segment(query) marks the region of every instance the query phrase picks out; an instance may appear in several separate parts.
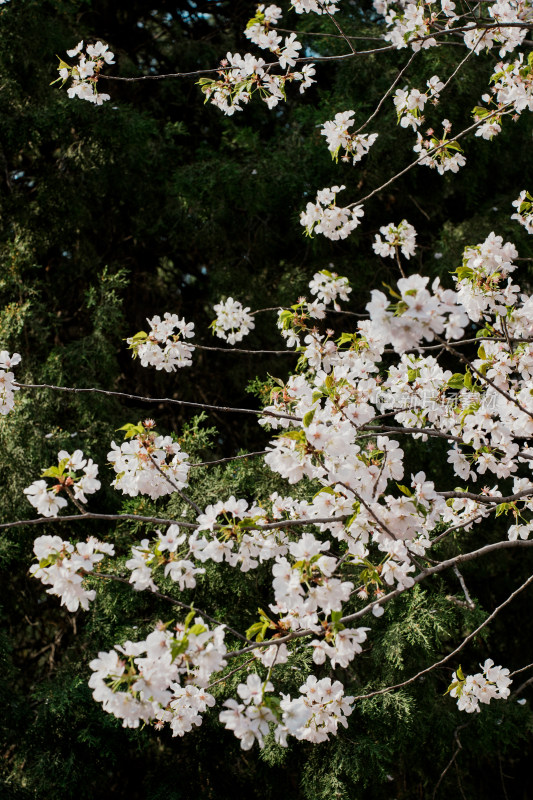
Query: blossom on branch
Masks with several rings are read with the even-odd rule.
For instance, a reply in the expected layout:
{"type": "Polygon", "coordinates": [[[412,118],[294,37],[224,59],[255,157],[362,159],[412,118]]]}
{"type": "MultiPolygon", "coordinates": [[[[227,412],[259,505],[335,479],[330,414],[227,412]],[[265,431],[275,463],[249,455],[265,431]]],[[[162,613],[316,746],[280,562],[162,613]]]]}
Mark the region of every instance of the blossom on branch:
{"type": "Polygon", "coordinates": [[[336,195],[347,187],[343,185],[323,189],[318,191],[315,203],[307,203],[306,210],[300,214],[300,224],[306,228],[306,232],[310,237],[313,233],[320,233],[332,240],[345,239],[360,224],[360,220],[364,215],[363,207],[359,205],[343,208],[336,205],[336,195]]]}
{"type": "Polygon", "coordinates": [[[15,381],[14,373],[11,370],[12,367],[17,365],[21,361],[21,357],[17,352],[10,356],[8,351],[2,350],[0,353],[0,414],[5,415],[14,407],[14,392],[18,391],[19,387],[14,385],[15,381]]]}

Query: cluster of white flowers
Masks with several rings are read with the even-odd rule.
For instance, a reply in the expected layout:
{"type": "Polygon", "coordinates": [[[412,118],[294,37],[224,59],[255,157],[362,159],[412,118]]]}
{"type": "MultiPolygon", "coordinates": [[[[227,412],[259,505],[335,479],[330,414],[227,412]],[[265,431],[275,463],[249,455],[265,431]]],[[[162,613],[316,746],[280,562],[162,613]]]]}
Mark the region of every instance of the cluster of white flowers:
{"type": "Polygon", "coordinates": [[[111,445],[112,449],[107,456],[117,475],[112,484],[115,488],[132,497],[145,493],[154,500],[158,498],[182,489],[187,485],[189,468],[187,462],[189,455],[181,451],[179,443],[173,441],[170,436],[157,435],[154,431],[150,431],[146,423],[154,424],[150,419],[143,424],[143,429],[133,438],[119,446],[113,441],[111,445]]]}
{"type": "Polygon", "coordinates": [[[55,481],[54,485],[50,487],[45,480],[39,480],[34,482],[28,487],[23,490],[29,502],[36,508],[38,513],[47,517],[55,516],[59,510],[67,505],[67,500],[58,494],[63,490],[68,496],[71,492],[75,501],[87,503],[86,494],[92,494],[100,489],[101,483],[96,477],[98,473],[98,466],[90,459],[85,459],[82,450],[76,450],[72,455],[63,450],[58,453],[58,466],[51,467],[43,471],[42,475],[55,481]],[[83,469],[83,474],[78,476],[76,473],[83,469]]]}
{"type": "Polygon", "coordinates": [[[467,247],[464,252],[463,265],[457,271],[457,296],[472,320],[477,323],[485,316],[495,313],[506,313],[507,307],[513,305],[518,298],[519,287],[513,284],[509,275],[517,268],[513,261],[519,256],[515,247],[511,242],[504,243],[502,237],[491,232],[484,242],[474,247],[467,247]]]}
{"type": "Polygon", "coordinates": [[[364,215],[363,207],[359,204],[352,207],[339,207],[336,203],[336,195],[347,187],[340,185],[318,191],[315,203],[307,203],[306,210],[300,214],[300,224],[306,228],[306,233],[311,236],[313,232],[322,234],[327,238],[334,240],[345,239],[360,224],[360,220],[364,215]]]}
{"type": "Polygon", "coordinates": [[[301,43],[296,39],[296,33],[292,33],[289,37],[285,37],[285,41],[282,46],[283,37],[279,36],[273,27],[281,16],[282,12],[278,6],[273,5],[267,6],[259,5],[256,12],[256,16],[250,20],[244,33],[246,37],[262,49],[267,49],[278,57],[280,67],[284,69],[289,66],[295,66],[298,54],[302,47],[301,43]]]}
{"type": "Polygon", "coordinates": [[[427,130],[427,134],[430,138],[426,139],[417,131],[417,144],[413,146],[413,151],[420,154],[419,163],[434,169],[441,175],[448,171],[457,173],[459,169],[465,165],[466,159],[459,144],[454,140],[448,140],[447,137],[451,130],[451,123],[446,119],[442,121],[444,134],[442,140],[436,138],[432,129],[427,130]]]}
{"type": "Polygon", "coordinates": [[[371,629],[366,627],[361,627],[354,629],[347,628],[343,626],[339,626],[340,629],[330,634],[328,633],[325,639],[315,639],[309,644],[313,649],[313,662],[317,664],[323,664],[328,657],[331,663],[332,668],[339,666],[342,668],[346,668],[355,655],[361,653],[362,649],[361,644],[367,639],[366,632],[371,629]]]}
{"type": "Polygon", "coordinates": [[[336,113],[334,120],[329,120],[324,123],[321,132],[326,138],[328,149],[332,154],[333,160],[338,160],[340,150],[345,151],[341,157],[341,161],[350,161],[354,164],[361,160],[367,153],[378,137],[377,133],[369,134],[362,134],[352,133],[348,130],[354,123],[354,111],[350,110],[345,112],[336,113]]]}
{"type": "Polygon", "coordinates": [[[339,725],[347,728],[347,717],[352,713],[354,697],[344,695],[344,686],[338,681],[332,682],[330,678],[317,679],[314,675],[310,675],[305,682],[299,689],[302,697],[292,700],[288,695],[281,701],[282,721],[288,732],[296,738],[314,743],[319,743],[328,740],[330,735],[337,735],[339,725]]]}
{"type": "Polygon", "coordinates": [[[57,536],[44,535],[34,540],[34,552],[38,562],[30,567],[30,573],[44,584],[49,586],[48,593],[59,597],[70,612],[76,612],[80,606],[88,611],[90,601],[94,600],[96,592],[85,587],[84,582],[85,574],[91,572],[104,557],[114,555],[114,545],[101,542],[90,536],[86,542],[77,542],[75,546],[57,536]]]}
{"type": "Polygon", "coordinates": [[[297,739],[317,743],[328,740],[330,735],[336,735],[339,725],[347,727],[347,717],[351,714],[354,697],[344,696],[344,688],[339,681],[332,682],[330,678],[319,680],[311,675],[299,689],[301,697],[292,700],[291,695],[283,695],[278,710],[270,704],[265,693],[274,691],[274,687],[270,681],[263,681],[257,674],[248,675],[246,684],[239,684],[237,691],[243,702],[239,703],[233,699],[227,700],[224,704],[227,710],[220,712],[219,720],[240,740],[242,749],[249,750],[256,740],[262,748],[264,744],[264,738],[273,726],[276,742],[286,747],[289,734],[297,739]]]}
{"type": "Polygon", "coordinates": [[[530,59],[524,64],[524,58],[521,52],[513,63],[500,63],[496,66],[496,70],[491,79],[494,84],[492,88],[496,101],[500,107],[511,106],[508,112],[518,116],[525,110],[533,111],[533,64],[530,59]]]}
{"type": "MultiPolygon", "coordinates": [[[[338,303],[338,298],[344,301],[348,301],[350,294],[352,290],[346,277],[340,276],[335,272],[325,269],[315,273],[308,285],[312,294],[317,296],[317,300],[326,305],[333,304],[335,310],[339,312],[340,306],[338,303]]],[[[333,263],[328,266],[332,267],[333,263]]]]}
{"type": "Polygon", "coordinates": [[[198,532],[203,531],[202,537],[195,535],[189,539],[189,546],[197,559],[203,563],[209,560],[220,563],[224,560],[234,567],[238,567],[244,572],[257,568],[259,564],[287,551],[287,535],[281,530],[261,530],[261,526],[267,521],[265,509],[256,505],[249,506],[245,499],[237,499],[232,495],[226,500],[207,506],[204,513],[197,516],[198,532]]]}
{"type": "MultiPolygon", "coordinates": [[[[480,122],[488,116],[491,117],[477,127],[475,134],[476,137],[490,141],[501,132],[502,128],[501,123],[501,115],[492,113],[481,107],[477,107],[474,111],[473,117],[476,122],[480,122]]],[[[484,95],[482,99],[487,98],[487,102],[490,96],[484,95]]]]}
{"type": "Polygon", "coordinates": [[[242,750],[250,750],[256,740],[262,748],[264,744],[264,737],[270,732],[270,725],[276,722],[276,717],[265,701],[265,692],[273,692],[274,686],[268,681],[264,681],[256,674],[250,674],[247,678],[246,684],[239,684],[237,692],[244,702],[240,703],[233,699],[225,700],[224,705],[227,710],[220,712],[219,719],[240,741],[242,750]]]}
{"type": "Polygon", "coordinates": [[[444,331],[447,337],[455,338],[463,333],[468,322],[468,318],[462,306],[458,303],[456,294],[451,290],[444,290],[437,279],[432,283],[433,295],[427,290],[428,278],[416,274],[398,281],[398,289],[401,294],[401,300],[396,308],[392,308],[385,294],[377,290],[371,292],[372,301],[366,306],[369,313],[372,326],[385,341],[389,341],[397,352],[401,353],[406,350],[417,346],[421,338],[432,341],[435,334],[441,335],[444,331]]]}
{"type": "Polygon", "coordinates": [[[214,310],[217,316],[210,326],[216,336],[226,341],[232,345],[243,340],[241,339],[255,328],[255,324],[249,307],[243,308],[242,304],[230,297],[224,302],[222,301],[214,306],[214,310]]]}
{"type": "Polygon", "coordinates": [[[143,367],[153,366],[157,369],[171,372],[179,368],[191,365],[194,346],[187,343],[183,339],[194,337],[194,323],[188,323],[177,315],[166,312],[162,319],[158,316],[146,320],[150,326],[150,333],[142,331],[127,339],[129,345],[133,352],[134,357],[138,356],[143,367]]]}
{"type": "Polygon", "coordinates": [[[472,675],[464,676],[460,668],[453,673],[451,686],[449,690],[450,696],[457,699],[457,704],[459,709],[468,713],[480,712],[479,703],[489,704],[492,699],[506,699],[510,693],[509,687],[512,681],[509,677],[509,669],[494,665],[494,660],[487,659],[481,667],[483,672],[472,675]]]}
{"type": "Polygon", "coordinates": [[[282,14],[282,9],[273,4],[267,6],[261,4],[257,6],[255,17],[249,21],[244,33],[247,38],[262,49],[267,49],[273,52],[278,51],[282,39],[273,28],[279,20],[282,14]]]}
{"type": "Polygon", "coordinates": [[[105,710],[123,721],[123,727],[137,728],[141,723],[155,722],[158,730],[168,723],[174,736],[182,735],[201,723],[201,713],[214,704],[214,698],[202,688],[208,685],[210,676],[225,666],[224,626],[218,626],[211,631],[200,616],[195,618],[193,611],[183,624],[178,622],[172,630],[161,623],[144,641],[134,642],[129,641],[109,652],[101,652],[89,665],[93,672],[89,682],[95,700],[102,703],[105,710]]]}
{"type": "Polygon", "coordinates": [[[378,12],[384,14],[386,23],[389,29],[383,38],[399,49],[410,46],[414,52],[437,45],[436,39],[431,36],[431,27],[434,20],[431,7],[435,0],[427,0],[420,2],[404,2],[400,0],[395,7],[386,0],[374,0],[374,5],[378,12]]]}
{"type": "Polygon", "coordinates": [[[503,0],[488,5],[488,13],[495,23],[499,23],[502,27],[481,30],[475,27],[464,32],[464,42],[466,47],[478,53],[500,45],[499,56],[503,57],[517,47],[521,45],[528,32],[528,27],[520,28],[517,24],[530,21],[532,16],[532,5],[530,0],[503,0]],[[511,23],[514,27],[505,27],[505,23],[511,23]]]}
{"type": "Polygon", "coordinates": [[[519,196],[512,204],[517,210],[517,213],[513,214],[510,218],[517,220],[520,224],[524,226],[526,230],[529,234],[533,234],[533,196],[526,190],[522,190],[519,196]]]}
{"type": "Polygon", "coordinates": [[[291,0],[291,5],[297,13],[315,13],[319,15],[324,14],[333,14],[338,11],[337,4],[341,0],[291,0]]]}
{"type": "Polygon", "coordinates": [[[18,391],[18,387],[14,385],[15,377],[13,372],[11,372],[11,368],[16,365],[21,361],[21,357],[17,352],[10,356],[8,352],[4,350],[0,352],[0,414],[5,415],[14,407],[14,392],[18,391]]]}
{"type": "Polygon", "coordinates": [[[408,259],[415,253],[416,245],[416,229],[404,219],[396,227],[393,223],[381,227],[380,232],[384,237],[384,241],[380,235],[376,235],[373,247],[374,252],[383,257],[389,257],[394,258],[399,247],[404,256],[408,259]]]}
{"type": "Polygon", "coordinates": [[[285,82],[290,81],[300,82],[300,92],[304,91],[315,82],[313,78],[315,71],[313,64],[305,64],[300,71],[289,71],[295,65],[301,45],[292,33],[285,41],[285,46],[279,51],[279,64],[282,69],[287,69],[286,74],[274,74],[265,68],[267,63],[261,58],[255,58],[250,52],[244,55],[228,53],[220,66],[221,79],[201,78],[198,82],[207,99],[229,116],[242,109],[242,104],[248,103],[253,93],[257,92],[269,108],[273,108],[281,101],[285,99],[285,82]]]}
{"type": "Polygon", "coordinates": [[[484,94],[481,99],[488,107],[476,106],[473,111],[474,119],[478,122],[485,120],[476,130],[476,136],[489,140],[502,131],[502,120],[505,115],[513,115],[514,120],[525,110],[533,110],[533,63],[530,58],[525,64],[522,52],[518,57],[514,62],[506,63],[500,62],[491,78],[492,85],[490,91],[484,94]]]}
{"type": "Polygon", "coordinates": [[[428,100],[437,105],[440,93],[444,87],[444,83],[435,75],[427,81],[428,91],[424,94],[417,89],[413,89],[409,91],[405,88],[396,90],[393,100],[396,110],[399,124],[405,128],[411,126],[416,131],[425,118],[421,115],[428,100]]]}
{"type": "Polygon", "coordinates": [[[83,53],[84,43],[82,40],[75,48],[67,51],[67,55],[72,58],[78,56],[78,65],[70,66],[60,59],[59,72],[59,79],[64,83],[72,77],[72,85],[68,88],[67,93],[70,98],[76,97],[98,105],[110,99],[110,95],[97,92],[98,76],[103,66],[114,64],[114,55],[109,49],[108,45],[104,45],[100,40],[93,45],[88,45],[83,53]]]}
{"type": "Polygon", "coordinates": [[[177,525],[170,525],[165,534],[157,530],[157,539],[153,540],[144,539],[139,546],[132,547],[131,552],[132,556],[125,564],[126,568],[131,570],[130,582],[136,591],[143,591],[149,589],[153,591],[157,589],[152,577],[154,568],[164,567],[164,575],[169,576],[174,582],[178,583],[180,591],[196,586],[196,575],[205,573],[205,569],[197,567],[189,558],[192,554],[191,546],[187,540],[186,534],[182,533],[177,525]],[[179,547],[185,543],[185,552],[180,552],[179,547]]]}

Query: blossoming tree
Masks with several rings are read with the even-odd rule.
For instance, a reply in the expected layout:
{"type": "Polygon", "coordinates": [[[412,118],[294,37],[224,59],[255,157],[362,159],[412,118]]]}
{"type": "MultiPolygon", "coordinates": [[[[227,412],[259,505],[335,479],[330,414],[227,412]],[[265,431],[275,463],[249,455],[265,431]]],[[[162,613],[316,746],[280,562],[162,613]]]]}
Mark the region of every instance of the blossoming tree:
{"type": "MultiPolygon", "coordinates": [[[[337,735],[363,701],[399,691],[448,666],[453,672],[442,687],[465,713],[474,715],[491,702],[519,696],[524,688],[513,681],[532,664],[506,665],[505,652],[492,651],[476,674],[466,674],[460,665],[470,646],[533,580],[529,552],[533,522],[533,295],[519,282],[519,251],[495,231],[468,246],[447,283],[415,272],[410,268],[417,253],[417,232],[410,221],[384,219],[371,248],[377,257],[391,260],[398,271],[396,284],[372,288],[364,310],[354,324],[350,303],[351,285],[330,266],[310,276],[308,295],[285,307],[252,310],[230,296],[214,306],[213,333],[233,348],[254,328],[258,313],[273,314],[285,351],[296,356],[290,377],[267,381],[268,398],[260,410],[225,407],[127,394],[125,398],[255,416],[270,438],[255,467],[278,476],[284,491],[224,497],[202,506],[193,491],[195,465],[175,437],[158,430],[155,419],[130,420],[119,428],[125,441],[110,441],[106,473],[80,450],[62,451],[24,491],[38,516],[0,526],[53,525],[55,531],[35,538],[32,575],[71,612],[90,611],[101,585],[114,582],[168,601],[178,618],[155,620],[143,636],[93,654],[88,679],[95,700],[127,728],[147,724],[183,737],[213,712],[246,751],[273,737],[282,748],[293,739],[319,744],[337,735]],[[458,589],[444,600],[457,609],[476,609],[462,571],[464,564],[497,558],[508,549],[528,569],[507,595],[432,661],[399,681],[360,684],[357,665],[386,625],[389,611],[438,577],[452,575],[458,589]],[[219,616],[217,608],[195,606],[195,590],[229,569],[268,577],[238,627],[219,616]],[[180,514],[101,513],[97,493],[109,477],[116,492],[131,498],[180,498],[180,514]],[[89,533],[92,520],[136,524],[129,546],[89,533]],[[406,456],[429,444],[436,454],[431,469],[406,470],[406,456]],[[88,536],[78,541],[65,534],[67,523],[84,521],[88,536]],[[505,521],[505,536],[485,536],[505,521]]],[[[365,224],[365,203],[408,171],[427,166],[441,174],[469,168],[461,144],[468,136],[491,141],[510,120],[533,108],[532,6],[528,1],[467,4],[374,0],[375,12],[383,17],[381,44],[362,51],[342,24],[342,0],[291,0],[293,12],[327,19],[331,35],[346,45],[346,59],[406,49],[410,58],[368,119],[356,121],[356,111],[340,109],[320,130],[333,159],[346,163],[346,185],[319,188],[300,213],[301,232],[338,242],[365,224]],[[364,132],[389,104],[401,128],[413,130],[413,161],[383,184],[355,197],[353,176],[378,138],[378,131],[364,132]],[[497,50],[500,58],[468,126],[452,136],[450,120],[441,120],[442,134],[425,127],[426,106],[445,104],[446,93],[479,52],[497,50]],[[400,87],[407,70],[419,51],[461,43],[456,69],[448,76],[429,75],[423,88],[400,87]],[[353,198],[339,206],[338,194],[353,198]]],[[[206,100],[230,117],[258,99],[274,110],[297,85],[300,94],[320,80],[320,61],[293,31],[281,28],[282,8],[260,5],[244,36],[268,57],[228,53],[212,74],[196,76],[206,100]]],[[[194,323],[163,308],[140,332],[131,332],[126,344],[145,369],[185,375],[197,352],[194,323]]],[[[79,42],[58,65],[69,96],[101,106],[112,94],[100,91],[102,81],[143,80],[162,76],[125,78],[105,72],[115,62],[109,44],[79,42]]],[[[19,355],[0,352],[1,414],[8,415],[20,395],[43,387],[18,379],[19,355]]],[[[509,216],[529,234],[533,229],[531,187],[518,186],[509,201],[509,216]]],[[[48,391],[117,393],[49,384],[48,391]]]]}

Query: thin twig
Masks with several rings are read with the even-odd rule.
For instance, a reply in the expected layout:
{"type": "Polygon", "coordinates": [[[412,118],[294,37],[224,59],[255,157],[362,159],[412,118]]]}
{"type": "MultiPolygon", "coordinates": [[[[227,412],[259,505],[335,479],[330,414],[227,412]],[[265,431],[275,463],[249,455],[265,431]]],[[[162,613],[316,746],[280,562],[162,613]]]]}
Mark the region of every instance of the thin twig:
{"type": "Polygon", "coordinates": [[[256,661],[256,657],[254,656],[243,663],[220,678],[214,681],[207,686],[206,691],[218,684],[226,681],[227,679],[235,674],[251,663],[256,661]]]}
{"type": "Polygon", "coordinates": [[[389,88],[380,100],[376,108],[370,116],[356,132],[358,134],[376,117],[386,99],[398,83],[403,75],[406,71],[419,51],[415,51],[411,56],[408,61],[398,74],[389,88]]]}
{"type": "Polygon", "coordinates": [[[511,678],[529,669],[533,668],[533,663],[531,663],[527,665],[510,673],[509,676],[511,678]]]}
{"type": "Polygon", "coordinates": [[[175,481],[166,474],[161,468],[151,453],[147,453],[152,463],[155,468],[180,497],[185,502],[199,515],[203,513],[202,509],[191,499],[183,493],[175,481]]]}
{"type": "Polygon", "coordinates": [[[449,762],[442,772],[432,794],[432,800],[435,800],[437,793],[439,787],[446,774],[450,768],[454,763],[457,756],[462,748],[461,742],[458,737],[458,732],[463,729],[467,728],[471,723],[467,722],[457,727],[454,732],[454,739],[456,742],[456,748],[449,762]]]}
{"type": "Polygon", "coordinates": [[[476,608],[476,604],[472,599],[469,593],[463,576],[456,565],[454,565],[453,570],[460,583],[462,589],[468,606],[472,610],[476,608]]]}
{"type": "Polygon", "coordinates": [[[155,398],[96,388],[80,388],[59,386],[48,384],[31,384],[15,383],[12,385],[26,389],[46,389],[71,393],[94,393],[106,396],[118,397],[142,402],[164,404],[172,404],[201,409],[215,410],[227,413],[237,413],[250,414],[256,416],[269,416],[287,419],[296,422],[303,421],[299,417],[263,410],[246,409],[234,407],[229,407],[174,399],[172,398],[155,398]]]}
{"type": "Polygon", "coordinates": [[[211,461],[202,462],[190,464],[190,468],[203,467],[218,465],[242,459],[265,455],[265,454],[270,451],[265,450],[261,451],[257,451],[235,456],[220,459],[211,461]]]}
{"type": "Polygon", "coordinates": [[[264,350],[258,349],[258,350],[238,348],[234,348],[209,346],[194,344],[193,348],[204,351],[212,351],[225,353],[240,354],[263,355],[263,354],[272,355],[299,355],[299,352],[294,350],[264,350]]]}

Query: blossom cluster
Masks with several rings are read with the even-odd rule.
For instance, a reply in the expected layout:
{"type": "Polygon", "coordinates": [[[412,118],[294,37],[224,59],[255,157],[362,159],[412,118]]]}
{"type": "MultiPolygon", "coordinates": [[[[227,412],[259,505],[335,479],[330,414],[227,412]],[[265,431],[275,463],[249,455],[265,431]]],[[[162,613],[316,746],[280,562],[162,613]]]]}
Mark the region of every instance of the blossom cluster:
{"type": "Polygon", "coordinates": [[[125,426],[127,440],[119,446],[113,441],[107,457],[117,475],[111,485],[133,498],[139,494],[145,494],[154,499],[179,491],[187,485],[189,468],[188,461],[189,455],[181,451],[180,445],[169,436],[158,435],[152,427],[156,424],[151,420],[146,420],[136,426],[131,424],[125,426]]]}
{"type": "Polygon", "coordinates": [[[62,85],[70,78],[72,78],[72,85],[66,90],[69,98],[77,97],[97,105],[101,105],[110,98],[109,94],[98,92],[97,87],[99,74],[104,65],[114,65],[114,54],[109,50],[109,46],[98,41],[93,45],[87,45],[84,52],[84,42],[80,41],[76,47],[67,51],[67,56],[71,58],[78,56],[78,64],[72,66],[60,59],[58,80],[62,81],[62,85]]]}
{"type": "Polygon", "coordinates": [[[21,356],[17,353],[11,355],[3,349],[0,353],[0,414],[5,415],[14,407],[14,392],[19,390],[15,384],[15,375],[10,369],[21,362],[21,356]]]}
{"type": "Polygon", "coordinates": [[[88,611],[90,601],[95,599],[96,593],[95,589],[88,589],[85,584],[85,575],[93,571],[95,566],[107,556],[114,556],[114,546],[100,541],[93,537],[89,537],[86,542],[78,542],[74,545],[58,536],[45,535],[37,538],[34,542],[34,552],[38,562],[30,567],[30,573],[44,584],[50,586],[47,592],[60,598],[62,603],[71,612],[76,612],[80,607],[88,611]]]}
{"type": "Polygon", "coordinates": [[[228,297],[226,301],[222,301],[214,306],[214,310],[216,314],[216,318],[211,324],[212,331],[218,337],[226,341],[232,345],[243,340],[241,339],[255,328],[255,323],[248,307],[244,308],[240,302],[228,297]]]}
{"type": "Polygon", "coordinates": [[[273,726],[275,739],[281,746],[287,746],[287,736],[293,736],[297,739],[316,743],[327,741],[331,734],[336,735],[339,725],[347,727],[347,717],[351,714],[354,697],[344,695],[344,686],[338,681],[332,682],[330,678],[320,680],[311,675],[299,689],[300,697],[292,699],[290,695],[283,695],[278,707],[269,703],[265,692],[272,692],[274,688],[270,681],[262,681],[257,674],[248,675],[247,684],[239,684],[237,691],[243,702],[239,703],[233,699],[227,700],[224,704],[227,710],[220,712],[219,720],[239,739],[244,750],[250,749],[256,740],[262,748],[264,744],[264,738],[273,726]]]}
{"type": "Polygon", "coordinates": [[[178,368],[190,366],[192,361],[193,346],[183,340],[194,337],[194,323],[188,323],[177,315],[166,312],[162,318],[155,316],[147,321],[150,326],[150,332],[141,331],[126,340],[133,352],[134,357],[139,357],[142,367],[153,366],[158,370],[174,371],[178,368]]]}
{"type": "Polygon", "coordinates": [[[315,71],[313,64],[305,64],[301,70],[290,71],[295,65],[301,45],[292,33],[285,41],[285,47],[280,51],[279,66],[286,70],[285,74],[274,74],[265,68],[267,62],[248,53],[243,56],[229,52],[221,63],[219,79],[201,78],[198,82],[206,98],[228,116],[242,110],[242,106],[250,101],[252,94],[257,93],[270,109],[276,107],[280,101],[285,100],[285,83],[295,81],[300,83],[300,92],[303,92],[315,82],[313,78],[315,71]]]}
{"type": "Polygon", "coordinates": [[[515,304],[518,298],[519,288],[509,276],[517,268],[513,261],[519,256],[516,247],[510,242],[504,243],[502,237],[491,232],[484,242],[474,247],[467,247],[464,252],[463,265],[457,269],[457,297],[466,310],[470,318],[475,322],[494,314],[506,313],[507,307],[515,304]]]}
{"type": "Polygon", "coordinates": [[[336,195],[345,189],[344,185],[318,190],[315,203],[308,202],[305,211],[300,214],[300,224],[305,227],[307,234],[320,233],[332,240],[345,239],[360,224],[360,220],[364,215],[363,207],[357,204],[352,207],[339,207],[336,203],[336,195]]]}
{"type": "Polygon", "coordinates": [[[393,99],[397,114],[399,124],[405,128],[411,126],[416,131],[424,119],[421,113],[424,109],[425,105],[429,99],[435,106],[438,102],[440,94],[444,87],[444,83],[435,75],[427,81],[428,91],[424,94],[417,89],[407,90],[407,88],[401,89],[397,89],[393,99]]]}
{"type": "MultiPolygon", "coordinates": [[[[329,270],[325,269],[314,274],[309,286],[312,294],[317,298],[309,302],[305,297],[300,298],[298,303],[294,304],[289,308],[281,309],[278,313],[277,325],[288,347],[300,347],[302,343],[299,335],[307,331],[307,321],[312,319],[323,320],[326,315],[327,306],[332,304],[335,311],[340,311],[341,309],[338,299],[346,301],[351,290],[348,279],[329,270]]],[[[306,336],[306,342],[313,346],[315,339],[311,336],[306,336]]]]}
{"type": "Polygon", "coordinates": [[[457,705],[459,709],[468,713],[480,712],[479,703],[488,704],[494,699],[506,699],[510,693],[509,687],[512,681],[509,677],[509,669],[494,665],[494,660],[488,659],[481,666],[482,672],[465,676],[460,668],[452,675],[452,683],[449,690],[450,696],[457,699],[457,705]]]}
{"type": "Polygon", "coordinates": [[[516,213],[512,215],[511,219],[516,219],[526,230],[529,234],[533,234],[533,196],[526,190],[522,190],[517,200],[513,201],[512,205],[517,209],[516,213]]]}
{"type": "Polygon", "coordinates": [[[351,110],[337,113],[334,119],[326,121],[322,127],[321,134],[326,137],[328,149],[332,154],[332,158],[337,162],[340,150],[344,151],[341,157],[342,161],[350,161],[354,164],[361,160],[367,153],[378,137],[378,133],[364,134],[350,133],[349,128],[353,126],[355,112],[351,110]]]}
{"type": "Polygon", "coordinates": [[[62,449],[58,454],[58,466],[52,466],[42,472],[43,478],[51,478],[55,483],[51,486],[44,480],[35,481],[23,491],[31,505],[36,508],[38,513],[47,517],[55,516],[61,508],[66,507],[69,501],[59,494],[63,492],[72,498],[74,502],[87,503],[87,494],[92,494],[101,488],[101,482],[97,479],[98,467],[90,458],[86,459],[82,451],[77,449],[72,455],[62,449]],[[79,471],[83,471],[83,475],[77,475],[79,471]]]}
{"type": "Polygon", "coordinates": [[[533,58],[529,54],[528,61],[524,61],[523,53],[519,53],[517,58],[510,62],[500,62],[492,76],[490,93],[484,94],[481,99],[488,107],[476,106],[473,111],[475,120],[487,119],[480,127],[480,136],[489,139],[501,131],[501,122],[504,115],[512,115],[514,120],[525,110],[533,111],[533,58]]]}
{"type": "Polygon", "coordinates": [[[341,0],[291,0],[291,5],[297,13],[315,13],[319,15],[324,14],[333,14],[338,11],[337,4],[341,0]]]}
{"type": "Polygon", "coordinates": [[[380,232],[384,238],[383,240],[380,235],[376,235],[373,247],[374,252],[383,257],[388,257],[395,258],[399,248],[407,260],[415,253],[416,245],[416,230],[404,219],[396,227],[393,223],[380,227],[380,232]]]}
{"type": "Polygon", "coordinates": [[[366,307],[370,315],[370,321],[374,331],[379,330],[382,341],[389,341],[399,354],[417,345],[422,338],[432,342],[436,334],[454,338],[461,336],[468,322],[468,317],[452,290],[443,289],[436,278],[432,285],[433,295],[427,290],[429,278],[414,274],[407,278],[401,278],[397,284],[400,295],[397,304],[391,304],[384,293],[378,290],[371,291],[371,301],[366,307]]]}
{"type": "Polygon", "coordinates": [[[413,151],[420,155],[418,162],[420,165],[424,165],[436,170],[441,175],[448,171],[456,173],[465,165],[466,160],[461,147],[456,140],[448,139],[448,135],[451,131],[452,124],[446,119],[442,121],[443,131],[443,137],[439,140],[434,134],[433,129],[428,129],[427,134],[429,138],[425,139],[420,132],[417,132],[417,144],[413,146],[413,151]]]}
{"type": "MultiPolygon", "coordinates": [[[[431,36],[431,27],[437,15],[433,13],[432,6],[435,0],[425,0],[425,2],[405,2],[401,0],[397,3],[391,3],[387,0],[374,0],[374,6],[378,12],[384,15],[386,23],[389,29],[383,38],[398,49],[402,49],[410,46],[414,52],[432,47],[437,44],[436,39],[431,36]]],[[[447,0],[442,0],[442,10],[444,17],[453,16],[454,3],[447,0]]]]}
{"type": "Polygon", "coordinates": [[[257,6],[255,18],[250,19],[244,32],[245,37],[262,49],[267,49],[275,53],[279,48],[282,39],[274,29],[282,14],[282,9],[273,4],[267,6],[261,4],[257,6]]]}
{"type": "Polygon", "coordinates": [[[211,630],[193,610],[183,623],[176,623],[172,629],[161,623],[143,641],[128,641],[108,652],[101,652],[89,665],[93,673],[89,681],[95,700],[103,705],[104,710],[122,720],[124,727],[136,728],[142,723],[154,722],[159,730],[167,723],[175,736],[180,736],[202,723],[201,713],[214,704],[214,699],[205,689],[211,675],[224,667],[226,650],[223,624],[211,630]]]}
{"type": "Polygon", "coordinates": [[[262,4],[257,7],[256,16],[249,21],[244,33],[247,38],[262,49],[267,49],[278,57],[280,67],[294,66],[298,54],[302,47],[301,43],[297,40],[295,32],[286,38],[282,47],[283,37],[279,36],[273,27],[281,16],[282,12],[278,6],[272,5],[266,7],[262,4]]]}
{"type": "Polygon", "coordinates": [[[309,283],[309,287],[312,294],[317,296],[318,301],[327,305],[332,304],[336,311],[340,311],[340,306],[337,299],[348,301],[349,295],[352,291],[347,278],[329,270],[324,269],[315,274],[309,283]]]}
{"type": "Polygon", "coordinates": [[[518,23],[531,21],[532,7],[530,0],[501,0],[488,5],[487,9],[489,16],[500,26],[479,31],[474,27],[464,32],[463,40],[466,47],[478,53],[485,50],[489,50],[499,45],[499,54],[501,58],[521,45],[528,32],[528,27],[520,28],[518,23]],[[511,23],[512,27],[506,27],[504,23],[511,23]]]}
{"type": "Polygon", "coordinates": [[[169,577],[178,584],[180,591],[196,586],[196,575],[205,574],[205,569],[197,567],[194,562],[190,560],[194,550],[194,541],[188,541],[185,534],[180,532],[179,525],[170,525],[164,534],[158,530],[156,539],[151,540],[145,539],[137,546],[133,546],[131,550],[131,557],[125,564],[126,568],[131,571],[130,580],[135,590],[142,591],[148,589],[155,591],[157,587],[153,579],[153,571],[158,568],[164,567],[164,575],[169,577]],[[185,542],[185,548],[180,548],[185,542]]]}

